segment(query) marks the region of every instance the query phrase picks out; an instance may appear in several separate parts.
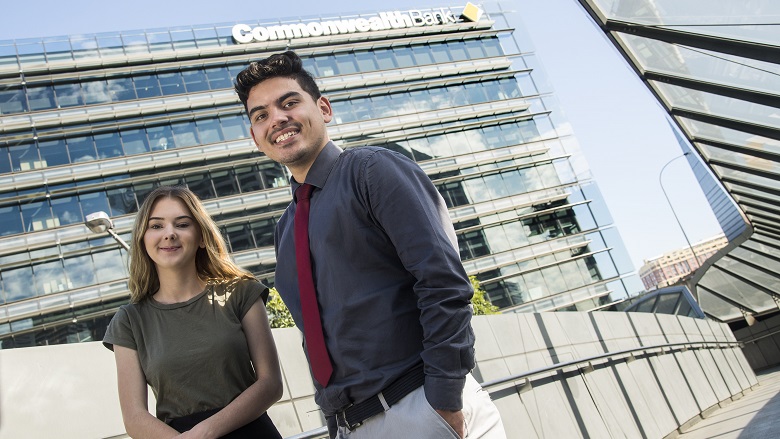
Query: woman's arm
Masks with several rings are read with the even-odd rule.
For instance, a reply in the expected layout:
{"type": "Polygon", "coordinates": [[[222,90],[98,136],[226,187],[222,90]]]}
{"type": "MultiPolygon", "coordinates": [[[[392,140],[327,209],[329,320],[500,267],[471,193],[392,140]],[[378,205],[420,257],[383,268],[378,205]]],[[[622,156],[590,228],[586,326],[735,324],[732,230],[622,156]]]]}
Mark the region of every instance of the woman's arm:
{"type": "Polygon", "coordinates": [[[150,414],[147,408],[148,401],[147,384],[140,363],[137,351],[114,344],[115,359],[117,367],[117,375],[119,399],[124,425],[129,436],[135,438],[162,438],[166,439],[176,437],[179,433],[174,429],[150,414]]]}
{"type": "Polygon", "coordinates": [[[223,409],[211,417],[200,423],[191,430],[183,434],[181,438],[218,438],[252,421],[268,410],[271,406],[281,398],[283,390],[282,377],[275,345],[269,324],[267,314],[262,300],[257,300],[242,319],[242,326],[245,333],[251,358],[255,371],[257,380],[223,409]]]}

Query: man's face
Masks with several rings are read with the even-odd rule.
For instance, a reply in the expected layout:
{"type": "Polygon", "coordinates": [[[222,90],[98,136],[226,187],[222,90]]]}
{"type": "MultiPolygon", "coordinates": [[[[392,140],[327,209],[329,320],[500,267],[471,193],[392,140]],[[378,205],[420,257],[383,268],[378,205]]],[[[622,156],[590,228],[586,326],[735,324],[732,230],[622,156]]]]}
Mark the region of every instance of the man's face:
{"type": "Polygon", "coordinates": [[[299,177],[304,177],[319,153],[328,141],[326,125],[332,118],[332,109],[329,102],[324,96],[315,101],[308,93],[304,91],[294,79],[283,77],[275,77],[264,81],[252,88],[247,99],[247,106],[251,127],[251,134],[258,149],[273,160],[288,167],[299,182],[299,177]]]}

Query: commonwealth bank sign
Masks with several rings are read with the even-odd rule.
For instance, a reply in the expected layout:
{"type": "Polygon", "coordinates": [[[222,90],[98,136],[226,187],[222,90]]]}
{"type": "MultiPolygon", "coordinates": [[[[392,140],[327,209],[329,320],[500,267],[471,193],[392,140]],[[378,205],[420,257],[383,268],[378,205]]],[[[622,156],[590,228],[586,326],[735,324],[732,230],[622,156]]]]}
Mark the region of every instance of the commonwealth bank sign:
{"type": "Polygon", "coordinates": [[[449,9],[443,8],[423,11],[417,10],[385,12],[381,12],[374,16],[342,20],[319,21],[271,26],[262,26],[252,27],[246,24],[238,24],[232,27],[232,35],[235,42],[239,44],[310,37],[356,33],[427,26],[445,25],[467,21],[476,22],[482,17],[482,10],[469,2],[461,14],[457,16],[449,9]]]}

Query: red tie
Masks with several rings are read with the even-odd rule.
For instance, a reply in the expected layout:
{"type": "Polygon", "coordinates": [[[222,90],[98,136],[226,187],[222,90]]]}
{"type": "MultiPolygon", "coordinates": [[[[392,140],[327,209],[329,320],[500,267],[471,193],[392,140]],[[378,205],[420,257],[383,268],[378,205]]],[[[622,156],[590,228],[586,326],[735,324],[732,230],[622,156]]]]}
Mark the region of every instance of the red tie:
{"type": "Polygon", "coordinates": [[[314,187],[309,184],[303,184],[296,191],[297,208],[294,218],[294,238],[300,298],[303,318],[305,340],[314,377],[322,386],[326,387],[333,370],[328,352],[325,344],[317,299],[313,280],[308,232],[310,197],[314,187]]]}

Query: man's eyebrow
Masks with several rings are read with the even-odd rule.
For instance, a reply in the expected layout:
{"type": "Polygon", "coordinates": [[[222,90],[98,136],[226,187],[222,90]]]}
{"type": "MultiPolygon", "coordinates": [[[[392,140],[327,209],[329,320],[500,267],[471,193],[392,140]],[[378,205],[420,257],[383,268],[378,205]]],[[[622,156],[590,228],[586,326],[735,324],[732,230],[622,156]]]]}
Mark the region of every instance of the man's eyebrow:
{"type": "MultiPolygon", "coordinates": [[[[291,97],[296,97],[301,96],[301,93],[295,91],[291,91],[284,94],[278,98],[276,102],[280,104],[284,101],[291,97]]],[[[255,112],[263,110],[267,107],[263,105],[259,105],[252,108],[248,111],[248,115],[250,119],[255,112]]]]}

